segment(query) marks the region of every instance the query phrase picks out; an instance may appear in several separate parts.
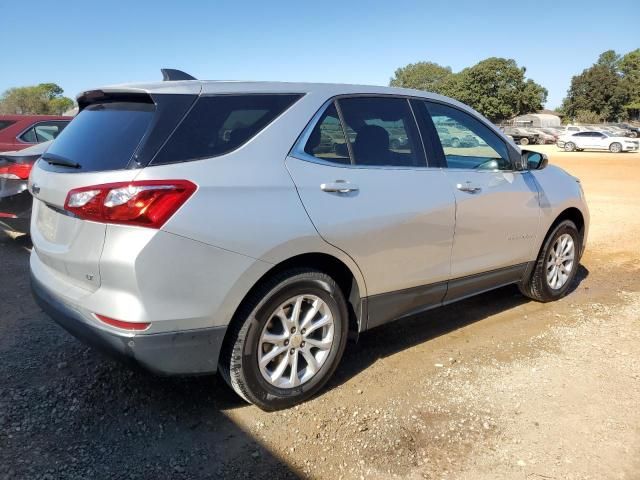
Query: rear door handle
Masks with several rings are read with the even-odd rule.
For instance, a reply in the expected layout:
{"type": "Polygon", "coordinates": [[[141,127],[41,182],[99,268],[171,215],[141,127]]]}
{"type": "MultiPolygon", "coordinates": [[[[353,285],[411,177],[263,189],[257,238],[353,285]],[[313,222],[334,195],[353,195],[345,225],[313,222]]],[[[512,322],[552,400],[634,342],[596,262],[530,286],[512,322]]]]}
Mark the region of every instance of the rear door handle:
{"type": "Polygon", "coordinates": [[[472,186],[471,182],[467,182],[464,184],[457,184],[457,189],[463,192],[475,194],[481,192],[481,187],[473,186],[472,186]]]}
{"type": "Polygon", "coordinates": [[[337,180],[333,182],[325,183],[320,185],[321,190],[325,192],[332,193],[345,193],[354,192],[359,190],[358,186],[344,180],[337,180]]]}

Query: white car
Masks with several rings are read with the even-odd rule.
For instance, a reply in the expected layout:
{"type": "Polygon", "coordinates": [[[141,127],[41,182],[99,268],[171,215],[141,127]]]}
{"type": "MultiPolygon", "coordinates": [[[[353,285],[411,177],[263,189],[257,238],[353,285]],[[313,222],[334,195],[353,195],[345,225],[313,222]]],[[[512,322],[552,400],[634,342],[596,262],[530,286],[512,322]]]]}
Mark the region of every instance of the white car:
{"type": "Polygon", "coordinates": [[[598,131],[584,131],[571,134],[567,134],[560,137],[557,142],[557,146],[568,152],[587,150],[608,150],[613,153],[617,153],[625,151],[637,152],[639,148],[639,144],[638,140],[634,140],[627,137],[614,136],[606,132],[598,131]]]}

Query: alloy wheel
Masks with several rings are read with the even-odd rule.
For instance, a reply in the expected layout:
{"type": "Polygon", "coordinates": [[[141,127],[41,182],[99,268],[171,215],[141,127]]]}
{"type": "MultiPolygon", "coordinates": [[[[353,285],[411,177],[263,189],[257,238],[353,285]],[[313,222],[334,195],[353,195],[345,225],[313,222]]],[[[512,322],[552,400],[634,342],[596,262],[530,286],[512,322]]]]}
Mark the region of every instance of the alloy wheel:
{"type": "Polygon", "coordinates": [[[298,295],[281,304],[273,313],[263,328],[258,344],[258,360],[260,372],[265,380],[272,385],[279,388],[293,388],[303,384],[315,376],[328,358],[334,339],[334,317],[329,307],[320,297],[313,295],[298,295]]]}
{"type": "Polygon", "coordinates": [[[546,270],[546,276],[549,287],[555,290],[562,288],[567,282],[574,267],[575,261],[575,244],[571,235],[564,233],[557,238],[549,252],[547,257],[546,270]]]}

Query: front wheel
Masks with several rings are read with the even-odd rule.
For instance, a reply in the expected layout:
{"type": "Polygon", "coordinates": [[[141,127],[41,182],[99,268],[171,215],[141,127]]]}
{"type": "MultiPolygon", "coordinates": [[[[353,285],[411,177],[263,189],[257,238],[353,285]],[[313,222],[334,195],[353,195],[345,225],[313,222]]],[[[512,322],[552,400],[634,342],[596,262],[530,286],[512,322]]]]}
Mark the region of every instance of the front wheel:
{"type": "Polygon", "coordinates": [[[521,144],[519,145],[528,145],[529,143],[529,139],[525,137],[526,138],[521,138],[519,143],[521,144]]]}
{"type": "Polygon", "coordinates": [[[615,153],[620,153],[622,150],[622,146],[620,143],[616,142],[615,142],[611,144],[609,148],[610,152],[615,153]]]}
{"type": "Polygon", "coordinates": [[[549,235],[540,251],[532,272],[529,278],[521,282],[520,289],[525,296],[541,302],[547,302],[556,300],[564,296],[570,288],[578,269],[580,254],[581,237],[574,223],[569,220],[565,220],[555,227],[549,235]]]}
{"type": "Polygon", "coordinates": [[[265,410],[271,411],[289,407],[305,401],[323,387],[335,370],[344,352],[348,330],[348,316],[346,302],[340,288],[330,276],[316,270],[292,270],[272,278],[246,300],[234,319],[222,353],[220,371],[227,382],[239,396],[265,410]]]}
{"type": "Polygon", "coordinates": [[[567,152],[572,152],[576,150],[576,145],[572,142],[566,142],[564,146],[564,150],[567,152]]]}

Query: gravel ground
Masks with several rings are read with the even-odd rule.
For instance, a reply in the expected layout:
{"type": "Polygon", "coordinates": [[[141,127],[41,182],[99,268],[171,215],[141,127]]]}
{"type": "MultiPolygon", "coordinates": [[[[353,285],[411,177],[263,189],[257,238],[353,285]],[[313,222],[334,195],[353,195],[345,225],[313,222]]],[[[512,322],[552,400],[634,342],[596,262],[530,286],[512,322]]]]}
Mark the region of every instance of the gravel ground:
{"type": "Polygon", "coordinates": [[[31,300],[28,283],[28,237],[0,234],[0,479],[173,478],[271,478],[584,479],[640,479],[640,200],[636,193],[640,154],[563,154],[545,146],[553,161],[582,178],[593,215],[589,247],[572,294],[558,303],[542,304],[527,301],[512,286],[369,332],[349,348],[336,377],[324,392],[306,404],[287,411],[268,414],[241,402],[218,378],[166,379],[127,368],[82,345],[50,321],[31,300]]]}

